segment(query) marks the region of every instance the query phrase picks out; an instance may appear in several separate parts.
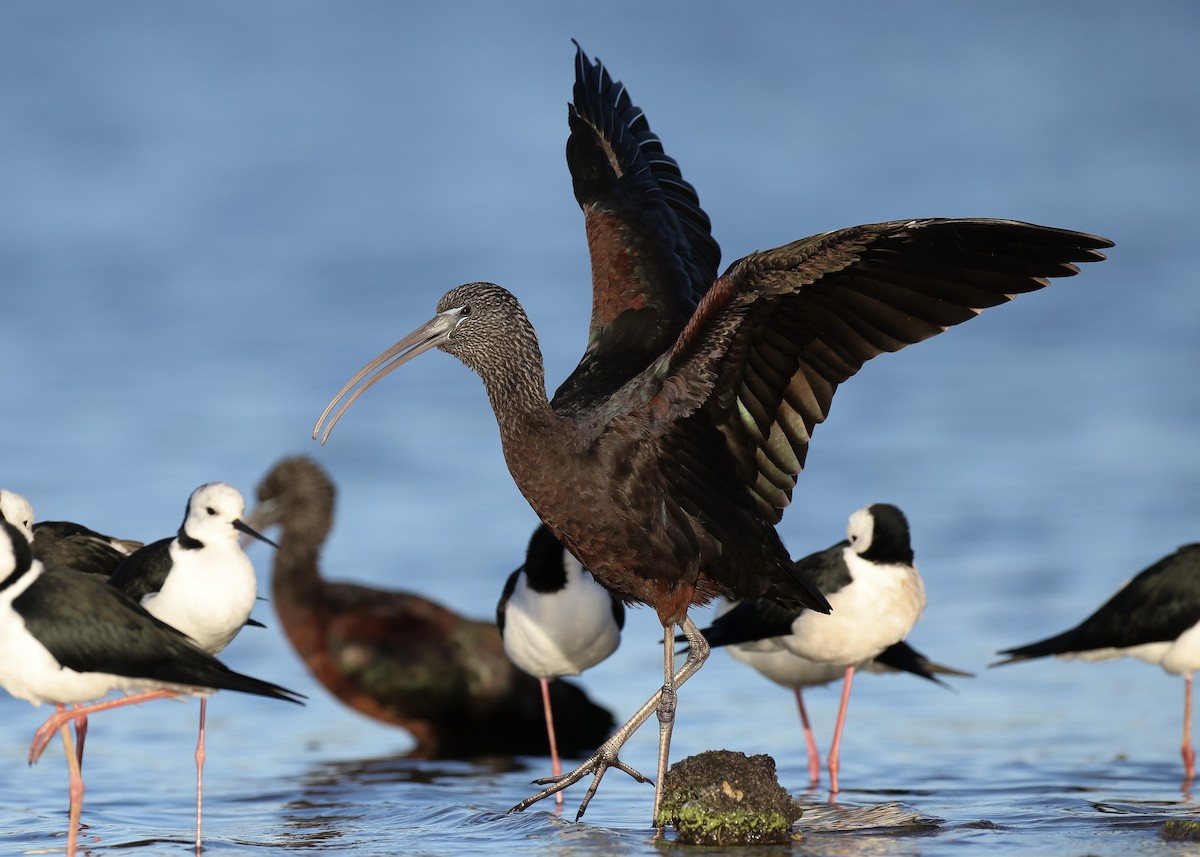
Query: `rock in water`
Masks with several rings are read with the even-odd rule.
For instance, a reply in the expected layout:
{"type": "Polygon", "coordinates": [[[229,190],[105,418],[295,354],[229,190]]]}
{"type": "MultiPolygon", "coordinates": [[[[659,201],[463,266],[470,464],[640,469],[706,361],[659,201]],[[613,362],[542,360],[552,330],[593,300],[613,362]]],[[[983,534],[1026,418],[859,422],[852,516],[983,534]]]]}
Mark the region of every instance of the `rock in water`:
{"type": "Polygon", "coordinates": [[[741,845],[784,844],[792,841],[792,825],[802,815],[802,809],[778,783],[774,758],[764,754],[752,756],[726,750],[713,750],[684,759],[673,765],[666,776],[662,804],[655,824],[660,827],[673,826],[679,843],[703,845],[741,845]]]}

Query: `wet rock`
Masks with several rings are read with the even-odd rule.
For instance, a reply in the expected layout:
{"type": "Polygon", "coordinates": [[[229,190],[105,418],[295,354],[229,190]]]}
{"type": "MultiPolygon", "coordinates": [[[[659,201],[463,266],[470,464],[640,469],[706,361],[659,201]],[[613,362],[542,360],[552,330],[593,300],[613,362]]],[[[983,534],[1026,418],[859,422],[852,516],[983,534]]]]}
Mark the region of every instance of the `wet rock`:
{"type": "Polygon", "coordinates": [[[747,756],[739,752],[715,749],[681,760],[671,767],[664,782],[664,795],[656,825],[674,827],[679,843],[705,845],[749,845],[789,843],[793,841],[792,825],[801,815],[802,809],[777,782],[775,761],[768,755],[747,756]]]}
{"type": "Polygon", "coordinates": [[[1160,832],[1162,838],[1169,841],[1200,841],[1200,821],[1183,819],[1170,819],[1163,823],[1160,832]]]}

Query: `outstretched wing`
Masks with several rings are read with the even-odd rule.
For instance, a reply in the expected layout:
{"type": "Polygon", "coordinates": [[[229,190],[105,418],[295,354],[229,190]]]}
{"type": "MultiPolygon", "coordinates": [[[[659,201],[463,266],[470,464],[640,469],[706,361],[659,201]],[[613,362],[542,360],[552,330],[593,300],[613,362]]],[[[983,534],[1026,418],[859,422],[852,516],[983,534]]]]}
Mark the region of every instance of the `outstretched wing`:
{"type": "Polygon", "coordinates": [[[554,407],[559,410],[583,409],[609,395],[669,348],[716,277],[721,254],[694,188],[683,179],[677,163],[665,153],[641,109],[633,104],[625,87],[612,79],[600,61],[592,62],[577,44],[575,87],[569,114],[570,133],[566,153],[576,198],[584,213],[593,273],[593,304],[588,347],[577,368],[554,395],[554,407]]]}
{"type": "MultiPolygon", "coordinates": [[[[815,426],[827,417],[836,388],[872,357],[927,339],[1021,293],[1044,288],[1051,278],[1078,274],[1077,263],[1103,260],[1100,250],[1112,243],[1096,236],[1013,221],[980,219],[929,219],[865,225],[823,234],[748,256],[734,263],[711,288],[670,352],[640,379],[648,401],[645,406],[660,415],[662,454],[685,458],[697,437],[714,425],[723,435],[739,481],[746,488],[764,521],[777,522],[788,504],[815,426]]],[[[710,469],[723,467],[723,462],[701,462],[710,469]]],[[[692,474],[691,482],[715,475],[692,474]]]]}

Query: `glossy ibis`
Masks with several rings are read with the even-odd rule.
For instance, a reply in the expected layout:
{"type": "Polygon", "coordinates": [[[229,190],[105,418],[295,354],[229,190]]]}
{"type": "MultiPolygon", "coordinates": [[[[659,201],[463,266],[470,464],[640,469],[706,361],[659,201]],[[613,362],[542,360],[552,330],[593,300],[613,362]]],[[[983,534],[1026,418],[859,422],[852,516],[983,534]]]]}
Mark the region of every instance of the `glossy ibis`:
{"type": "Polygon", "coordinates": [[[471,283],[451,289],[439,300],[436,316],[363,367],[328,404],[313,433],[324,441],[345,411],[373,382],[435,346],[458,358],[481,377],[496,415],[506,462],[520,490],[552,532],[602,583],[628,603],[652,604],[665,630],[663,687],[585,763],[513,809],[520,810],[592,773],[595,777],[578,813],[582,815],[606,767],[616,766],[639,779],[646,779],[616,758],[621,744],[653,712],[660,722],[659,787],[666,769],[677,688],[699,669],[709,651],[686,609],[720,594],[734,599],[767,596],[792,608],[828,609],[820,592],[796,570],[774,528],[789,501],[815,426],[826,418],[836,387],[874,356],[929,338],[1017,295],[1078,272],[1077,263],[1099,261],[1110,242],[1096,236],[1009,220],[932,218],[885,222],[827,232],[744,257],[705,284],[719,254],[694,193],[621,87],[580,51],[567,152],[577,198],[584,210],[593,270],[593,308],[588,346],[578,367],[547,402],[542,357],[532,325],[512,293],[492,283],[471,283]],[[688,659],[676,674],[671,640],[677,624],[690,642],[688,659]]]}
{"type": "MultiPolygon", "coordinates": [[[[416,756],[468,757],[495,754],[541,755],[546,751],[545,725],[538,699],[538,681],[516,669],[506,655],[496,624],[468,619],[420,595],[322,579],[319,554],[333,524],[335,488],[328,476],[308,457],[291,457],[280,460],[260,482],[251,522],[262,530],[277,523],[281,528],[271,582],[271,601],[290,641],[313,675],[339,700],[365,715],[405,728],[416,740],[416,756]]],[[[558,735],[562,750],[568,753],[590,752],[607,737],[614,724],[611,715],[571,684],[557,680],[549,685],[554,707],[563,714],[558,735]]]]}
{"type": "Polygon", "coordinates": [[[28,757],[34,764],[60,728],[70,774],[70,823],[67,852],[75,854],[84,787],[78,761],[67,724],[80,716],[155,699],[229,689],[298,703],[301,697],[290,690],[233,672],[178,631],[150,615],[141,606],[94,575],[62,569],[46,569],[33,556],[25,536],[8,522],[0,522],[0,685],[12,695],[38,705],[48,701],[58,709],[36,733],[28,757]],[[88,705],[79,705],[101,698],[115,689],[133,694],[88,705]]]}
{"type": "MultiPolygon", "coordinates": [[[[176,535],[145,546],[126,559],[109,578],[110,584],[141,604],[151,614],[187,635],[203,650],[214,655],[224,649],[248,622],[258,594],[254,567],[239,543],[239,532],[275,545],[241,520],[245,502],[240,492],[228,483],[214,482],[200,486],[190,494],[183,521],[176,535]]],[[[203,768],[206,756],[205,745],[206,698],[200,698],[198,739],[195,755],[197,774],[197,848],[201,847],[203,768]]]]}
{"type": "MultiPolygon", "coordinates": [[[[549,679],[577,675],[603,661],[617,649],[625,617],[624,604],[594,580],[591,574],[557,540],[544,524],[537,527],[530,541],[525,562],[509,576],[497,606],[497,623],[506,653],[518,668],[539,680],[554,776],[562,775],[549,690],[549,679]]],[[[556,803],[562,805],[562,791],[556,793],[556,803]]]]}
{"type": "Polygon", "coordinates": [[[1200,667],[1200,543],[1185,545],[1137,574],[1091,615],[1070,630],[1034,643],[1000,651],[1007,658],[994,666],[1053,655],[1066,659],[1097,661],[1128,656],[1161,666],[1167,673],[1185,676],[1185,696],[1181,753],[1185,772],[1184,789],[1188,787],[1195,778],[1195,753],[1192,737],[1193,672],[1200,667]]]}

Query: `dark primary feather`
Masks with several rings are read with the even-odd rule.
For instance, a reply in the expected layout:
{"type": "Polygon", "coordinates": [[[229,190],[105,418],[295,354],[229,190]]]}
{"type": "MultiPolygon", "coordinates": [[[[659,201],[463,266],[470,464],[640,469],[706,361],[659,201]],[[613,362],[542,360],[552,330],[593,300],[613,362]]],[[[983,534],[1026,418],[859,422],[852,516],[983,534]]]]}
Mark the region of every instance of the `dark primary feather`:
{"type": "Polygon", "coordinates": [[[1200,543],[1185,545],[1139,573],[1090,616],[1072,629],[1037,642],[998,652],[1010,656],[996,665],[1046,656],[1068,654],[1108,648],[1126,648],[1144,644],[1174,640],[1200,620],[1200,543]]]}
{"type": "Polygon", "coordinates": [[[172,566],[170,547],[173,537],[168,537],[149,544],[136,551],[118,566],[109,579],[110,584],[139,603],[146,596],[160,591],[166,580],[172,566]]]}
{"type": "Polygon", "coordinates": [[[21,615],[26,627],[63,666],[79,672],[98,672],[201,688],[226,689],[296,702],[304,697],[279,686],[236,673],[191,643],[184,635],[150,615],[141,606],[94,575],[63,569],[46,569],[13,603],[13,608],[21,615]]]}
{"type": "Polygon", "coordinates": [[[576,369],[554,395],[555,408],[576,409],[593,406],[643,369],[671,345],[718,274],[720,251],[693,186],[684,180],[676,161],[667,155],[641,109],[634,105],[623,84],[614,82],[600,61],[592,62],[576,44],[576,80],[568,117],[571,131],[566,150],[575,196],[584,214],[593,274],[593,305],[587,350],[576,369]]]}
{"type": "Polygon", "coordinates": [[[938,675],[952,675],[962,677],[973,677],[973,673],[963,671],[934,662],[912,647],[904,640],[890,646],[872,660],[876,663],[897,671],[910,673],[945,686],[938,675]]]}
{"type": "Polygon", "coordinates": [[[668,355],[629,385],[627,399],[640,399],[646,403],[614,418],[609,425],[656,424],[660,456],[679,460],[685,472],[674,479],[683,493],[696,484],[741,482],[764,520],[778,523],[802,468],[813,428],[827,417],[835,389],[872,357],[921,341],[1017,295],[1047,286],[1048,278],[1075,275],[1079,262],[1100,261],[1111,242],[1095,236],[1012,221],[931,219],[874,224],[825,233],[735,261],[710,290],[668,355]],[[713,461],[688,456],[697,436],[705,436],[715,428],[722,433],[727,452],[713,461]]]}

